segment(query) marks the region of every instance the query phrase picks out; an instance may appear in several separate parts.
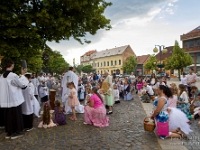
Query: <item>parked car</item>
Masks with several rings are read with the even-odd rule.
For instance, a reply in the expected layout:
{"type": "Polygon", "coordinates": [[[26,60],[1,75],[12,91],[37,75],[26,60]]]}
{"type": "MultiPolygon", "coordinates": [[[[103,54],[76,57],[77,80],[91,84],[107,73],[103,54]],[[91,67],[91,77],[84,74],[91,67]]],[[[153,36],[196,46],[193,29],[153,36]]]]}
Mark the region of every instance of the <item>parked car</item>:
{"type": "Polygon", "coordinates": [[[166,73],[162,72],[164,73],[159,73],[155,76],[160,77],[165,77],[166,75],[166,73]]]}

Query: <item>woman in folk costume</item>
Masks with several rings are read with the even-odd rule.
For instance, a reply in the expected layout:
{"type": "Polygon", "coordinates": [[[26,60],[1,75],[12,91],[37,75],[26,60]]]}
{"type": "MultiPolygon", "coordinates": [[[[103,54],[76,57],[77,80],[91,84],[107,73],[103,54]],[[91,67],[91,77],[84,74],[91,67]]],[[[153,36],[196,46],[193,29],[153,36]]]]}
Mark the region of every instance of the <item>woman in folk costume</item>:
{"type": "MultiPolygon", "coordinates": [[[[29,73],[25,74],[25,76],[29,81],[29,82],[26,88],[23,89],[22,92],[25,100],[23,104],[22,105],[22,110],[24,125],[24,129],[27,131],[31,131],[33,128],[33,118],[34,110],[35,100],[38,104],[38,102],[35,97],[34,94],[35,87],[34,86],[31,81],[31,74],[27,74],[29,73]]],[[[38,108],[38,112],[37,112],[39,115],[39,109],[41,108],[38,108]]]]}
{"type": "Polygon", "coordinates": [[[78,88],[78,95],[79,101],[83,101],[84,99],[85,92],[85,88],[81,82],[82,81],[79,81],[78,88]]]}
{"type": "Polygon", "coordinates": [[[129,86],[128,81],[125,81],[124,84],[124,100],[132,100],[133,99],[130,89],[130,84],[129,86]]]}
{"type": "Polygon", "coordinates": [[[23,136],[23,134],[19,133],[24,129],[23,125],[22,106],[23,101],[24,103],[24,98],[22,92],[22,88],[24,88],[28,85],[28,81],[24,75],[26,73],[26,69],[22,69],[21,72],[22,76],[19,78],[20,77],[11,71],[14,69],[14,62],[10,60],[8,60],[5,64],[6,70],[0,78],[0,106],[1,108],[5,108],[4,114],[5,116],[5,130],[7,134],[5,138],[8,139],[16,139],[23,136]]]}
{"type": "Polygon", "coordinates": [[[182,111],[187,115],[188,119],[191,119],[192,117],[190,113],[190,105],[188,99],[188,97],[185,86],[182,84],[180,84],[179,87],[180,92],[178,98],[177,104],[177,108],[181,110],[182,111]]]}

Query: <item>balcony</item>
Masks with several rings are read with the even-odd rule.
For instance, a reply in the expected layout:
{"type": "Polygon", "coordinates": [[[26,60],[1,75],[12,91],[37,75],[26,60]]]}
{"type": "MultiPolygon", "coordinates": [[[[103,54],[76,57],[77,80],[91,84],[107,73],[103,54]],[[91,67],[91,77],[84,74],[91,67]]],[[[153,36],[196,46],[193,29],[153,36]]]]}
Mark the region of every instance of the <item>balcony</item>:
{"type": "Polygon", "coordinates": [[[200,37],[200,32],[195,32],[197,33],[190,33],[181,35],[181,39],[182,41],[196,38],[200,37]]]}
{"type": "Polygon", "coordinates": [[[200,52],[200,46],[197,46],[188,48],[184,47],[184,48],[186,51],[187,52],[200,52]]]}

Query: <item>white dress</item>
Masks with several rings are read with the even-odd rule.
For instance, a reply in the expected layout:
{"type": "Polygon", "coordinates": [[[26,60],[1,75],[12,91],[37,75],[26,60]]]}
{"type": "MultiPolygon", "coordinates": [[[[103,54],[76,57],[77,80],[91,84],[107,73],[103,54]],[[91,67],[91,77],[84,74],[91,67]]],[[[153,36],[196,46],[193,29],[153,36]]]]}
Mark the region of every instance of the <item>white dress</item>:
{"type": "Polygon", "coordinates": [[[180,110],[176,108],[169,107],[167,108],[171,110],[171,112],[169,114],[169,129],[170,131],[175,130],[178,128],[180,128],[184,133],[188,135],[190,132],[194,132],[190,129],[190,125],[186,122],[190,122],[189,121],[185,113],[184,113],[180,110]]]}
{"type": "MultiPolygon", "coordinates": [[[[66,87],[66,84],[69,82],[74,82],[74,84],[77,90],[78,88],[78,77],[73,71],[69,71],[67,72],[66,72],[63,78],[62,83],[63,92],[62,95],[62,102],[65,103],[65,108],[66,114],[68,114],[72,112],[71,108],[68,104],[68,96],[70,93],[70,89],[66,87]]],[[[79,105],[74,107],[76,108],[75,109],[77,113],[84,113],[84,106],[79,104],[81,103],[79,102],[78,101],[79,105]]]]}

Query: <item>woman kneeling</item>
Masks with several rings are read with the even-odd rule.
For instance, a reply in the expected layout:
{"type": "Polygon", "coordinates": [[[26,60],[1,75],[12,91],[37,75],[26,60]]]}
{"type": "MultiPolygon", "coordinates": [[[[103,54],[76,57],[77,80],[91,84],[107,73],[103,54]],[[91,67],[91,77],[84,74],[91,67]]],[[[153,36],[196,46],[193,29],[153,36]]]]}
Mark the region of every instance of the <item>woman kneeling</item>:
{"type": "Polygon", "coordinates": [[[92,92],[92,96],[91,96],[87,106],[85,106],[84,119],[84,124],[88,124],[92,125],[93,124],[95,126],[100,127],[104,127],[109,126],[109,119],[106,115],[106,110],[101,97],[98,93],[97,90],[97,88],[93,87],[92,92]]]}

